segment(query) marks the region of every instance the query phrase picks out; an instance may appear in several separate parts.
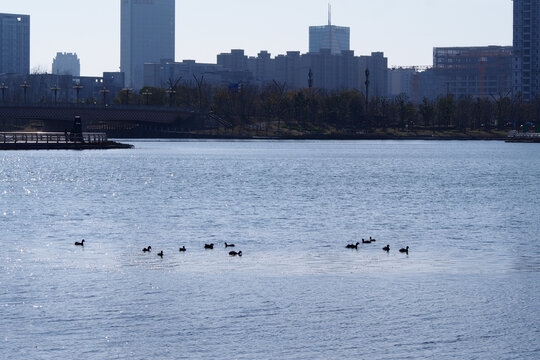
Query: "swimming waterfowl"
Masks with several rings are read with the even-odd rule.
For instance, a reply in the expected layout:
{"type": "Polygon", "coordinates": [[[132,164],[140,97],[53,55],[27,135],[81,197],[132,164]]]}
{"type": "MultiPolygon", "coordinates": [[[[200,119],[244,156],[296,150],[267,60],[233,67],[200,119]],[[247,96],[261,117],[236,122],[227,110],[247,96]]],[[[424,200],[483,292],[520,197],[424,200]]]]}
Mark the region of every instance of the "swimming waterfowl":
{"type": "Polygon", "coordinates": [[[145,252],[150,252],[151,250],[151,246],[146,247],[148,248],[143,248],[142,251],[145,252]]]}
{"type": "Polygon", "coordinates": [[[240,256],[241,258],[242,254],[242,251],[237,252],[235,251],[230,251],[229,254],[231,256],[240,256]]]}
{"type": "Polygon", "coordinates": [[[235,247],[235,244],[228,244],[226,241],[224,244],[226,248],[229,247],[235,247]]]}
{"type": "Polygon", "coordinates": [[[370,244],[371,242],[371,240],[368,240],[362,239],[362,244],[370,244]]]}
{"type": "Polygon", "coordinates": [[[157,255],[161,257],[162,259],[163,257],[163,251],[160,251],[157,255]]]}
{"type": "Polygon", "coordinates": [[[205,244],[204,247],[206,249],[212,249],[214,248],[214,244],[212,243],[210,244],[205,244]]]}
{"type": "Polygon", "coordinates": [[[74,245],[79,246],[84,246],[85,239],[84,241],[84,239],[80,242],[75,242],[74,245]]]}
{"type": "Polygon", "coordinates": [[[371,238],[371,235],[369,241],[372,242],[376,242],[376,239],[371,238]]]}
{"type": "Polygon", "coordinates": [[[382,248],[382,249],[387,252],[391,251],[390,250],[390,246],[388,245],[382,248]]]}
{"type": "Polygon", "coordinates": [[[346,245],[346,248],[351,249],[358,249],[358,245],[361,243],[357,242],[356,244],[350,244],[346,245]]]}
{"type": "Polygon", "coordinates": [[[402,253],[407,253],[408,255],[409,247],[408,245],[406,248],[402,248],[398,251],[402,253]]]}
{"type": "Polygon", "coordinates": [[[184,245],[183,247],[179,248],[179,252],[186,252],[186,249],[184,245]]]}

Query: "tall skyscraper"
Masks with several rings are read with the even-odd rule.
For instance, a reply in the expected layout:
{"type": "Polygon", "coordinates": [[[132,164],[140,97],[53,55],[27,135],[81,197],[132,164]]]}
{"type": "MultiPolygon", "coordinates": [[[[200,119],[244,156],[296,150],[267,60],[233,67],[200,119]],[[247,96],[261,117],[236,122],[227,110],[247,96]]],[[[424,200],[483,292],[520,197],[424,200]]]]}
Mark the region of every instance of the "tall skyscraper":
{"type": "Polygon", "coordinates": [[[513,41],[514,49],[513,74],[513,84],[514,94],[521,93],[525,101],[530,101],[540,94],[540,56],[539,52],[540,32],[540,0],[514,0],[514,37],[513,41]]]}
{"type": "Polygon", "coordinates": [[[80,77],[80,61],[76,53],[64,53],[58,52],[56,56],[53,60],[52,69],[52,73],[56,75],[71,75],[76,77],[80,77]]]}
{"type": "Polygon", "coordinates": [[[28,74],[30,71],[30,15],[8,14],[0,14],[0,73],[15,73],[28,74]]]}
{"type": "Polygon", "coordinates": [[[175,53],[175,0],[121,0],[121,70],[125,75],[126,86],[138,89],[143,88],[144,70],[144,63],[157,62],[164,60],[174,61],[175,53]]]}
{"type": "Polygon", "coordinates": [[[313,53],[320,52],[321,49],[330,49],[332,54],[341,54],[341,52],[350,50],[350,28],[331,25],[331,8],[329,4],[328,25],[324,26],[310,26],[309,31],[309,51],[313,53]]]}

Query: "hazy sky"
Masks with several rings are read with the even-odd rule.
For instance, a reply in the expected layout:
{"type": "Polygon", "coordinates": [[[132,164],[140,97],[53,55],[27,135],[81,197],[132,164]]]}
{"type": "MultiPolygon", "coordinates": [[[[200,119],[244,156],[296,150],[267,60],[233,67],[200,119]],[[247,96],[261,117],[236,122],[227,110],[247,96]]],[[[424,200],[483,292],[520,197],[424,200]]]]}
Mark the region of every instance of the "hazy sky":
{"type": "MultiPolygon", "coordinates": [[[[430,65],[432,61],[432,48],[436,46],[467,46],[512,45],[512,0],[333,0],[333,24],[351,27],[351,47],[357,55],[369,54],[374,51],[383,51],[389,59],[389,65],[430,65]]],[[[194,0],[190,1],[176,0],[176,60],[194,59],[200,62],[216,62],[216,53],[227,52],[233,48],[244,48],[248,55],[255,55],[261,50],[269,50],[273,56],[292,50],[308,51],[308,26],[313,25],[326,25],[328,0],[194,0]]],[[[120,0],[0,0],[0,12],[31,14],[31,67],[50,71],[52,61],[57,51],[77,52],[81,60],[81,75],[101,75],[103,71],[118,71],[120,61],[120,0]]]]}

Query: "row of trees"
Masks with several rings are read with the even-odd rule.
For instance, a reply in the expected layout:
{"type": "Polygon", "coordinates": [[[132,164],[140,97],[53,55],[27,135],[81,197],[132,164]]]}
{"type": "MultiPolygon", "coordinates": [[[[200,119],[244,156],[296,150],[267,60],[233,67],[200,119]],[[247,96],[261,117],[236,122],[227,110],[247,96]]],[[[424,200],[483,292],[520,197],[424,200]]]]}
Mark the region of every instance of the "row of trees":
{"type": "Polygon", "coordinates": [[[227,88],[214,86],[205,83],[204,78],[196,79],[196,83],[184,83],[170,81],[166,89],[145,87],[138,93],[120,92],[115,99],[116,104],[136,104],[154,106],[178,106],[187,107],[204,112],[209,111],[236,126],[259,126],[263,124],[274,124],[279,129],[285,126],[314,131],[331,128],[364,131],[389,128],[400,129],[424,128],[429,129],[456,129],[462,131],[480,129],[499,129],[518,128],[529,123],[538,123],[540,119],[540,97],[527,104],[518,96],[494,96],[490,98],[456,97],[451,94],[432,100],[424,98],[419,104],[415,104],[404,94],[391,99],[380,97],[373,97],[367,102],[364,94],[356,90],[347,90],[336,92],[328,92],[318,89],[289,90],[286,84],[275,82],[262,87],[246,84],[233,85],[227,88]]]}

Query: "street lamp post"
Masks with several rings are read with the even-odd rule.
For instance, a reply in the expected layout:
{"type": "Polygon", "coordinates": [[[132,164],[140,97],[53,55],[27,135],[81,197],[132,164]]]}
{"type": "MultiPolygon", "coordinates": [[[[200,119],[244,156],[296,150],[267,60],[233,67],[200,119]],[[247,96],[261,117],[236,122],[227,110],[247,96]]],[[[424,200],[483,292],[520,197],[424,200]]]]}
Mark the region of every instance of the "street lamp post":
{"type": "Polygon", "coordinates": [[[142,95],[146,97],[146,104],[148,107],[149,103],[149,98],[152,94],[153,93],[148,90],[146,90],[142,92],[142,95]]]}
{"type": "Polygon", "coordinates": [[[2,91],[2,103],[5,103],[5,92],[9,87],[3,83],[2,84],[0,87],[0,88],[2,91]]]}
{"type": "Polygon", "coordinates": [[[367,131],[371,129],[371,119],[369,109],[369,97],[370,83],[371,85],[370,78],[370,72],[369,68],[365,68],[365,89],[366,93],[365,104],[365,121],[364,132],[369,132],[367,131]]]}
{"type": "Polygon", "coordinates": [[[125,93],[126,97],[126,101],[125,104],[128,105],[129,103],[129,95],[130,93],[133,89],[127,87],[121,90],[125,93]]]}
{"type": "Polygon", "coordinates": [[[61,89],[56,86],[58,85],[53,85],[55,86],[51,88],[51,90],[54,94],[54,102],[56,106],[57,103],[57,92],[61,89]]]}
{"type": "Polygon", "coordinates": [[[176,93],[176,90],[175,90],[171,87],[166,90],[166,91],[169,95],[169,107],[172,107],[173,101],[173,99],[176,93]]]}
{"type": "Polygon", "coordinates": [[[24,91],[24,104],[26,104],[27,100],[27,90],[29,86],[30,88],[30,85],[25,81],[24,83],[19,86],[22,87],[24,91]]]}
{"type": "Polygon", "coordinates": [[[73,86],[73,90],[74,88],[76,91],[76,103],[79,104],[79,101],[80,91],[85,87],[79,84],[81,83],[77,83],[77,85],[73,86]]]}
{"type": "Polygon", "coordinates": [[[100,90],[101,95],[102,93],[103,98],[103,102],[104,106],[107,106],[107,100],[106,102],[107,96],[110,91],[104,86],[102,90],[100,90]]]}

